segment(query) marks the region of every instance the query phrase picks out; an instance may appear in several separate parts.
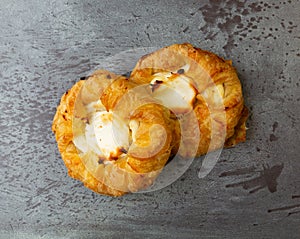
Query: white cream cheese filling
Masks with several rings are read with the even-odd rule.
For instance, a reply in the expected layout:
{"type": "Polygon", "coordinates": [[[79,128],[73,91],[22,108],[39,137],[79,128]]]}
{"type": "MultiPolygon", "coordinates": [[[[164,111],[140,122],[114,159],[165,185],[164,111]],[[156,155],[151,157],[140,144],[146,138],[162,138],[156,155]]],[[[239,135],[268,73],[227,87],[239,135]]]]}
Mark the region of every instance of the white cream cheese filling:
{"type": "Polygon", "coordinates": [[[116,158],[120,155],[128,150],[129,146],[129,128],[125,122],[116,114],[110,111],[104,111],[100,112],[96,112],[92,118],[92,123],[94,130],[96,141],[101,151],[106,159],[112,159],[116,158]]]}
{"type": "Polygon", "coordinates": [[[175,73],[168,72],[166,73],[156,73],[153,80],[151,81],[150,85],[153,97],[158,100],[166,107],[173,111],[175,113],[181,114],[182,113],[187,113],[193,109],[193,103],[197,93],[190,79],[184,75],[175,73]]]}
{"type": "Polygon", "coordinates": [[[93,102],[86,106],[87,114],[87,119],[83,130],[81,134],[75,135],[73,142],[78,149],[84,154],[85,154],[91,151],[97,154],[99,158],[103,160],[103,161],[108,160],[116,159],[120,155],[128,151],[130,137],[129,128],[128,124],[116,114],[110,111],[108,113],[105,109],[100,100],[99,101],[93,102]]]}

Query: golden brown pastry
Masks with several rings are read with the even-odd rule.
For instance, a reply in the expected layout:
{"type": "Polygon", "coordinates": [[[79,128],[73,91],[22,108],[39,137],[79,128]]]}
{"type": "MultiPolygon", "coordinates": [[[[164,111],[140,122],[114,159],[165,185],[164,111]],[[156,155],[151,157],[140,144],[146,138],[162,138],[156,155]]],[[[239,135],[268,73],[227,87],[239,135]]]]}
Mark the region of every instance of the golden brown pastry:
{"type": "MultiPolygon", "coordinates": [[[[189,149],[193,143],[198,143],[197,156],[202,155],[208,152],[225,146],[232,146],[240,142],[245,141],[246,132],[246,128],[245,124],[248,114],[244,104],[241,85],[237,75],[236,71],[232,65],[231,61],[225,60],[210,52],[193,47],[191,44],[186,43],[184,44],[175,44],[161,49],[145,56],[140,59],[131,73],[130,80],[138,84],[148,84],[153,87],[153,96],[159,100],[176,114],[192,114],[188,112],[193,111],[197,118],[200,131],[200,141],[193,140],[186,142],[182,142],[184,145],[179,153],[185,156],[195,156],[189,154],[189,149]],[[181,102],[175,101],[181,97],[181,102]]],[[[173,144],[177,149],[180,144],[180,136],[183,131],[194,131],[192,120],[180,130],[178,121],[176,124],[173,144]]]]}
{"type": "Polygon", "coordinates": [[[67,92],[62,97],[53,121],[52,129],[55,134],[59,149],[70,176],[83,182],[85,186],[98,193],[114,196],[120,196],[128,192],[134,192],[145,189],[152,184],[164,167],[169,158],[177,154],[182,158],[192,158],[223,147],[229,147],[246,140],[246,128],[245,123],[249,114],[244,104],[241,85],[236,72],[230,61],[226,61],[212,53],[196,48],[189,44],[174,44],[142,57],[138,62],[133,70],[129,79],[104,70],[97,71],[85,80],[79,81],[67,92]]]}
{"type": "MultiPolygon", "coordinates": [[[[83,182],[85,186],[99,193],[115,196],[120,196],[127,192],[132,192],[148,187],[159,173],[167,161],[170,155],[171,132],[169,110],[152,102],[147,102],[134,108],[121,107],[116,114],[114,110],[120,98],[135,86],[124,77],[118,76],[104,70],[96,72],[85,81],[80,81],[64,94],[58,107],[53,123],[52,129],[55,134],[59,149],[70,176],[83,182]]],[[[131,102],[125,102],[131,98],[124,97],[121,103],[129,106],[131,102]]],[[[128,93],[129,97],[135,97],[136,93],[128,93]]]]}

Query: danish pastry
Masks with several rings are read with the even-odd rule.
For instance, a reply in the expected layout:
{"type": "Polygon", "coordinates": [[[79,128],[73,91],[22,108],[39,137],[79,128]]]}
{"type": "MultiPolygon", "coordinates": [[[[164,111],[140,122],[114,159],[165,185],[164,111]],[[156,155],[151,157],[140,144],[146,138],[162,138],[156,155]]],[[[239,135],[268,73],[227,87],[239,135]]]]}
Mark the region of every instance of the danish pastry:
{"type": "Polygon", "coordinates": [[[241,85],[236,72],[230,61],[226,61],[212,53],[196,48],[188,43],[171,45],[142,57],[138,62],[128,78],[113,73],[105,70],[98,70],[86,79],[78,81],[74,86],[63,95],[54,117],[52,128],[63,160],[70,176],[83,182],[86,187],[98,193],[114,196],[120,196],[129,192],[134,192],[145,189],[151,185],[160,173],[169,159],[178,154],[183,159],[202,155],[224,146],[229,147],[245,140],[248,112],[244,104],[241,85]]]}
{"type": "MultiPolygon", "coordinates": [[[[247,109],[244,105],[244,101],[242,93],[242,88],[235,69],[232,65],[231,61],[227,61],[216,55],[210,52],[193,47],[191,44],[186,43],[184,44],[175,44],[164,48],[145,56],[140,59],[131,73],[130,80],[138,84],[148,84],[154,86],[154,90],[153,97],[157,98],[162,104],[168,106],[176,115],[193,111],[197,118],[200,131],[200,137],[196,156],[202,155],[208,152],[219,148],[224,145],[228,147],[236,144],[245,140],[246,134],[246,121],[248,113],[247,109]],[[178,99],[182,99],[180,103],[174,103],[178,99]]],[[[179,124],[174,129],[175,135],[173,143],[178,149],[181,131],[194,131],[193,125],[186,125],[184,129],[179,130],[179,124]]],[[[187,142],[181,154],[185,156],[189,156],[189,149],[192,142],[187,142]]]]}
{"type": "MultiPolygon", "coordinates": [[[[150,101],[131,107],[130,98],[121,97],[136,86],[125,78],[104,70],[96,72],[85,81],[80,81],[64,94],[58,107],[53,123],[52,129],[55,134],[59,149],[70,176],[83,182],[85,186],[99,193],[115,196],[120,196],[127,192],[133,192],[150,186],[170,157],[170,145],[172,137],[170,123],[169,109],[150,101]],[[117,108],[120,97],[125,107],[121,107],[117,112],[113,109],[117,108]]],[[[129,97],[137,97],[137,94],[133,92],[129,97]]]]}

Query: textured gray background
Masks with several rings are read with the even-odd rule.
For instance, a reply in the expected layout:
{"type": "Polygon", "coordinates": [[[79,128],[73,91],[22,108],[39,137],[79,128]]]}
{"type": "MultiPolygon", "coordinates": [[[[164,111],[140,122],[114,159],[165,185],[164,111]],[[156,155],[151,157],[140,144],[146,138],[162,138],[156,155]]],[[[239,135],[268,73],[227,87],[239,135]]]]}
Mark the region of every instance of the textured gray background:
{"type": "Polygon", "coordinates": [[[299,0],[228,1],[166,1],[104,1],[30,0],[24,1],[0,0],[0,113],[0,148],[1,152],[0,171],[0,238],[198,238],[202,237],[231,238],[300,238],[300,171],[299,146],[300,138],[299,121],[300,117],[299,62],[299,0]],[[143,194],[135,194],[114,198],[98,195],[83,187],[81,183],[68,177],[51,131],[51,123],[61,95],[81,76],[87,75],[99,67],[108,56],[112,56],[121,51],[141,47],[159,47],[181,42],[190,42],[199,47],[213,51],[232,60],[239,73],[244,89],[245,98],[251,112],[247,142],[222,152],[221,158],[209,176],[200,181],[196,175],[201,163],[195,161],[190,168],[178,181],[159,191],[143,194]]]}

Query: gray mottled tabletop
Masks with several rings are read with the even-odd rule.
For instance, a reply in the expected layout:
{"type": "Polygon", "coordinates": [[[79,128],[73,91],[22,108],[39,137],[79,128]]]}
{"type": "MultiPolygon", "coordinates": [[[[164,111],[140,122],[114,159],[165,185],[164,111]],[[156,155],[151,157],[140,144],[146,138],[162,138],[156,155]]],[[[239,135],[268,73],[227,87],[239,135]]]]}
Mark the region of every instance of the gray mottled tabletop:
{"type": "Polygon", "coordinates": [[[211,237],[220,238],[300,238],[300,140],[299,119],[300,106],[299,67],[300,48],[299,14],[300,0],[274,0],[252,1],[239,0],[167,1],[120,1],[30,0],[26,1],[0,0],[0,150],[0,238],[193,238],[211,237]],[[231,59],[239,74],[243,86],[246,103],[251,113],[248,123],[247,141],[233,148],[224,150],[217,164],[209,175],[201,180],[197,175],[200,165],[197,159],[180,179],[162,190],[143,194],[132,194],[119,198],[113,198],[96,194],[83,187],[81,183],[68,177],[65,167],[60,157],[51,127],[53,117],[61,95],[79,79],[100,67],[107,57],[111,57],[122,51],[143,47],[159,47],[188,41],[198,47],[212,51],[227,59],[231,59]]]}

